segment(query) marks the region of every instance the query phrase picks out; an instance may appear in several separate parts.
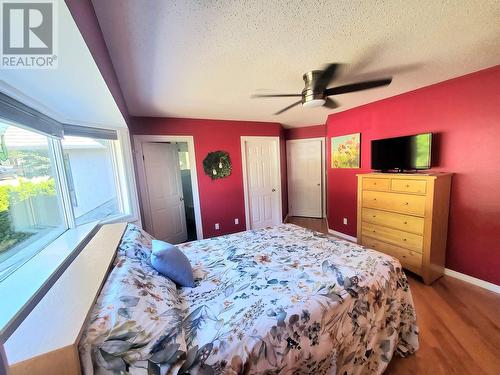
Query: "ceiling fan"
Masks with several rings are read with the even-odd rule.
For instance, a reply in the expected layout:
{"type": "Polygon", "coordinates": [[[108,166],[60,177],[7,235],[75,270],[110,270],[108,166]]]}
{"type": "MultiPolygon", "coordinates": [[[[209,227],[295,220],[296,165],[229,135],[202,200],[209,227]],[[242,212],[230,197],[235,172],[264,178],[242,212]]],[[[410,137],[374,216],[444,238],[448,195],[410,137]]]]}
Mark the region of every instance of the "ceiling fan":
{"type": "Polygon", "coordinates": [[[353,92],[389,85],[392,81],[392,77],[378,80],[359,82],[330,88],[326,88],[337,75],[341,64],[333,63],[326,66],[324,70],[315,70],[308,72],[303,75],[303,79],[305,83],[305,87],[300,94],[274,94],[252,95],[253,98],[288,97],[301,97],[301,99],[278,111],[273,115],[278,115],[300,104],[304,107],[316,107],[323,106],[332,109],[338,108],[338,103],[329,96],[331,96],[353,92]]]}

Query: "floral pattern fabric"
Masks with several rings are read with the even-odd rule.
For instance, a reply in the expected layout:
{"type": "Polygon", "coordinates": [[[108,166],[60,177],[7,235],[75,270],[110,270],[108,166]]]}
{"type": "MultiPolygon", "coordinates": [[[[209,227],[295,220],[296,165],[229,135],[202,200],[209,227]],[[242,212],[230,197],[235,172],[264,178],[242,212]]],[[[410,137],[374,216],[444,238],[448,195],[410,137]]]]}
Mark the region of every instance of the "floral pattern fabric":
{"type": "Polygon", "coordinates": [[[125,372],[136,374],[263,374],[381,374],[394,354],[405,356],[418,350],[418,331],[414,306],[406,277],[398,261],[390,256],[290,224],[280,226],[187,243],[179,246],[191,261],[196,282],[195,288],[172,289],[167,279],[155,273],[148,263],[148,237],[135,227],[129,226],[118,252],[118,261],[99,298],[80,346],[85,373],[107,374],[125,372]],[[140,284],[122,283],[141,272],[148,276],[147,281],[159,301],[140,284]],[[120,315],[116,307],[123,307],[123,296],[139,298],[137,305],[128,307],[128,314],[120,315]],[[152,316],[146,308],[151,304],[156,310],[152,316]]]}

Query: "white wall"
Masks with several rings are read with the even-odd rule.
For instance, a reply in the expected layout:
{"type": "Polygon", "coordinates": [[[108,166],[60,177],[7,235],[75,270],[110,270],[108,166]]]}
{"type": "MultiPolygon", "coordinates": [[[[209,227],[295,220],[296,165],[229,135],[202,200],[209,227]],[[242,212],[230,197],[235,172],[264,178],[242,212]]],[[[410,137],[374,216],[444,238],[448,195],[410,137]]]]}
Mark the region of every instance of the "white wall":
{"type": "Polygon", "coordinates": [[[70,149],[65,151],[69,156],[74,185],[78,206],[74,208],[75,216],[78,217],[88,212],[115,197],[116,195],[113,167],[111,159],[107,149],[70,149]]]}

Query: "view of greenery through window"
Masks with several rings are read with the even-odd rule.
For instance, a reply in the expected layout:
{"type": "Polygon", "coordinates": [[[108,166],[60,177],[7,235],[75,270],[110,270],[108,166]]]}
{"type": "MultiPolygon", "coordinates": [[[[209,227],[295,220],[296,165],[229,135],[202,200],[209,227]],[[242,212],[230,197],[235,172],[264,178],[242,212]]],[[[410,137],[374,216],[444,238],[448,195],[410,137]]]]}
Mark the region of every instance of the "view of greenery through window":
{"type": "Polygon", "coordinates": [[[15,257],[18,252],[33,242],[38,241],[56,229],[60,231],[62,222],[49,153],[49,143],[47,137],[10,125],[0,123],[0,274],[22,260],[15,257]]]}
{"type": "Polygon", "coordinates": [[[59,141],[62,147],[62,157],[66,178],[66,184],[72,205],[72,211],[65,214],[74,218],[76,226],[97,221],[120,214],[121,208],[118,193],[112,140],[108,140],[71,136],[66,136],[61,140],[52,140],[41,134],[8,124],[0,122],[0,281],[16,268],[67,229],[61,207],[55,180],[53,153],[51,147],[56,147],[59,141]]]}

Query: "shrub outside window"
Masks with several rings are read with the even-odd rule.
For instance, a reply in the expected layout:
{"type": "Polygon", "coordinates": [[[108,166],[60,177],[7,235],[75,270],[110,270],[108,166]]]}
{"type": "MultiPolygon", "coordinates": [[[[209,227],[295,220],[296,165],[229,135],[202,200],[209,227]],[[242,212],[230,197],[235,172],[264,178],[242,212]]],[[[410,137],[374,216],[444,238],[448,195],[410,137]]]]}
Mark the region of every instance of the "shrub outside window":
{"type": "Polygon", "coordinates": [[[0,280],[32,256],[40,249],[49,242],[65,231],[66,227],[61,210],[60,195],[56,186],[51,143],[48,137],[8,124],[0,122],[0,280]]]}
{"type": "Polygon", "coordinates": [[[25,126],[9,121],[0,119],[0,282],[68,229],[89,223],[95,223],[117,219],[131,213],[130,199],[126,188],[127,182],[124,174],[122,149],[116,131],[81,127],[70,125],[64,128],[65,136],[42,131],[33,126],[25,126]]]}

